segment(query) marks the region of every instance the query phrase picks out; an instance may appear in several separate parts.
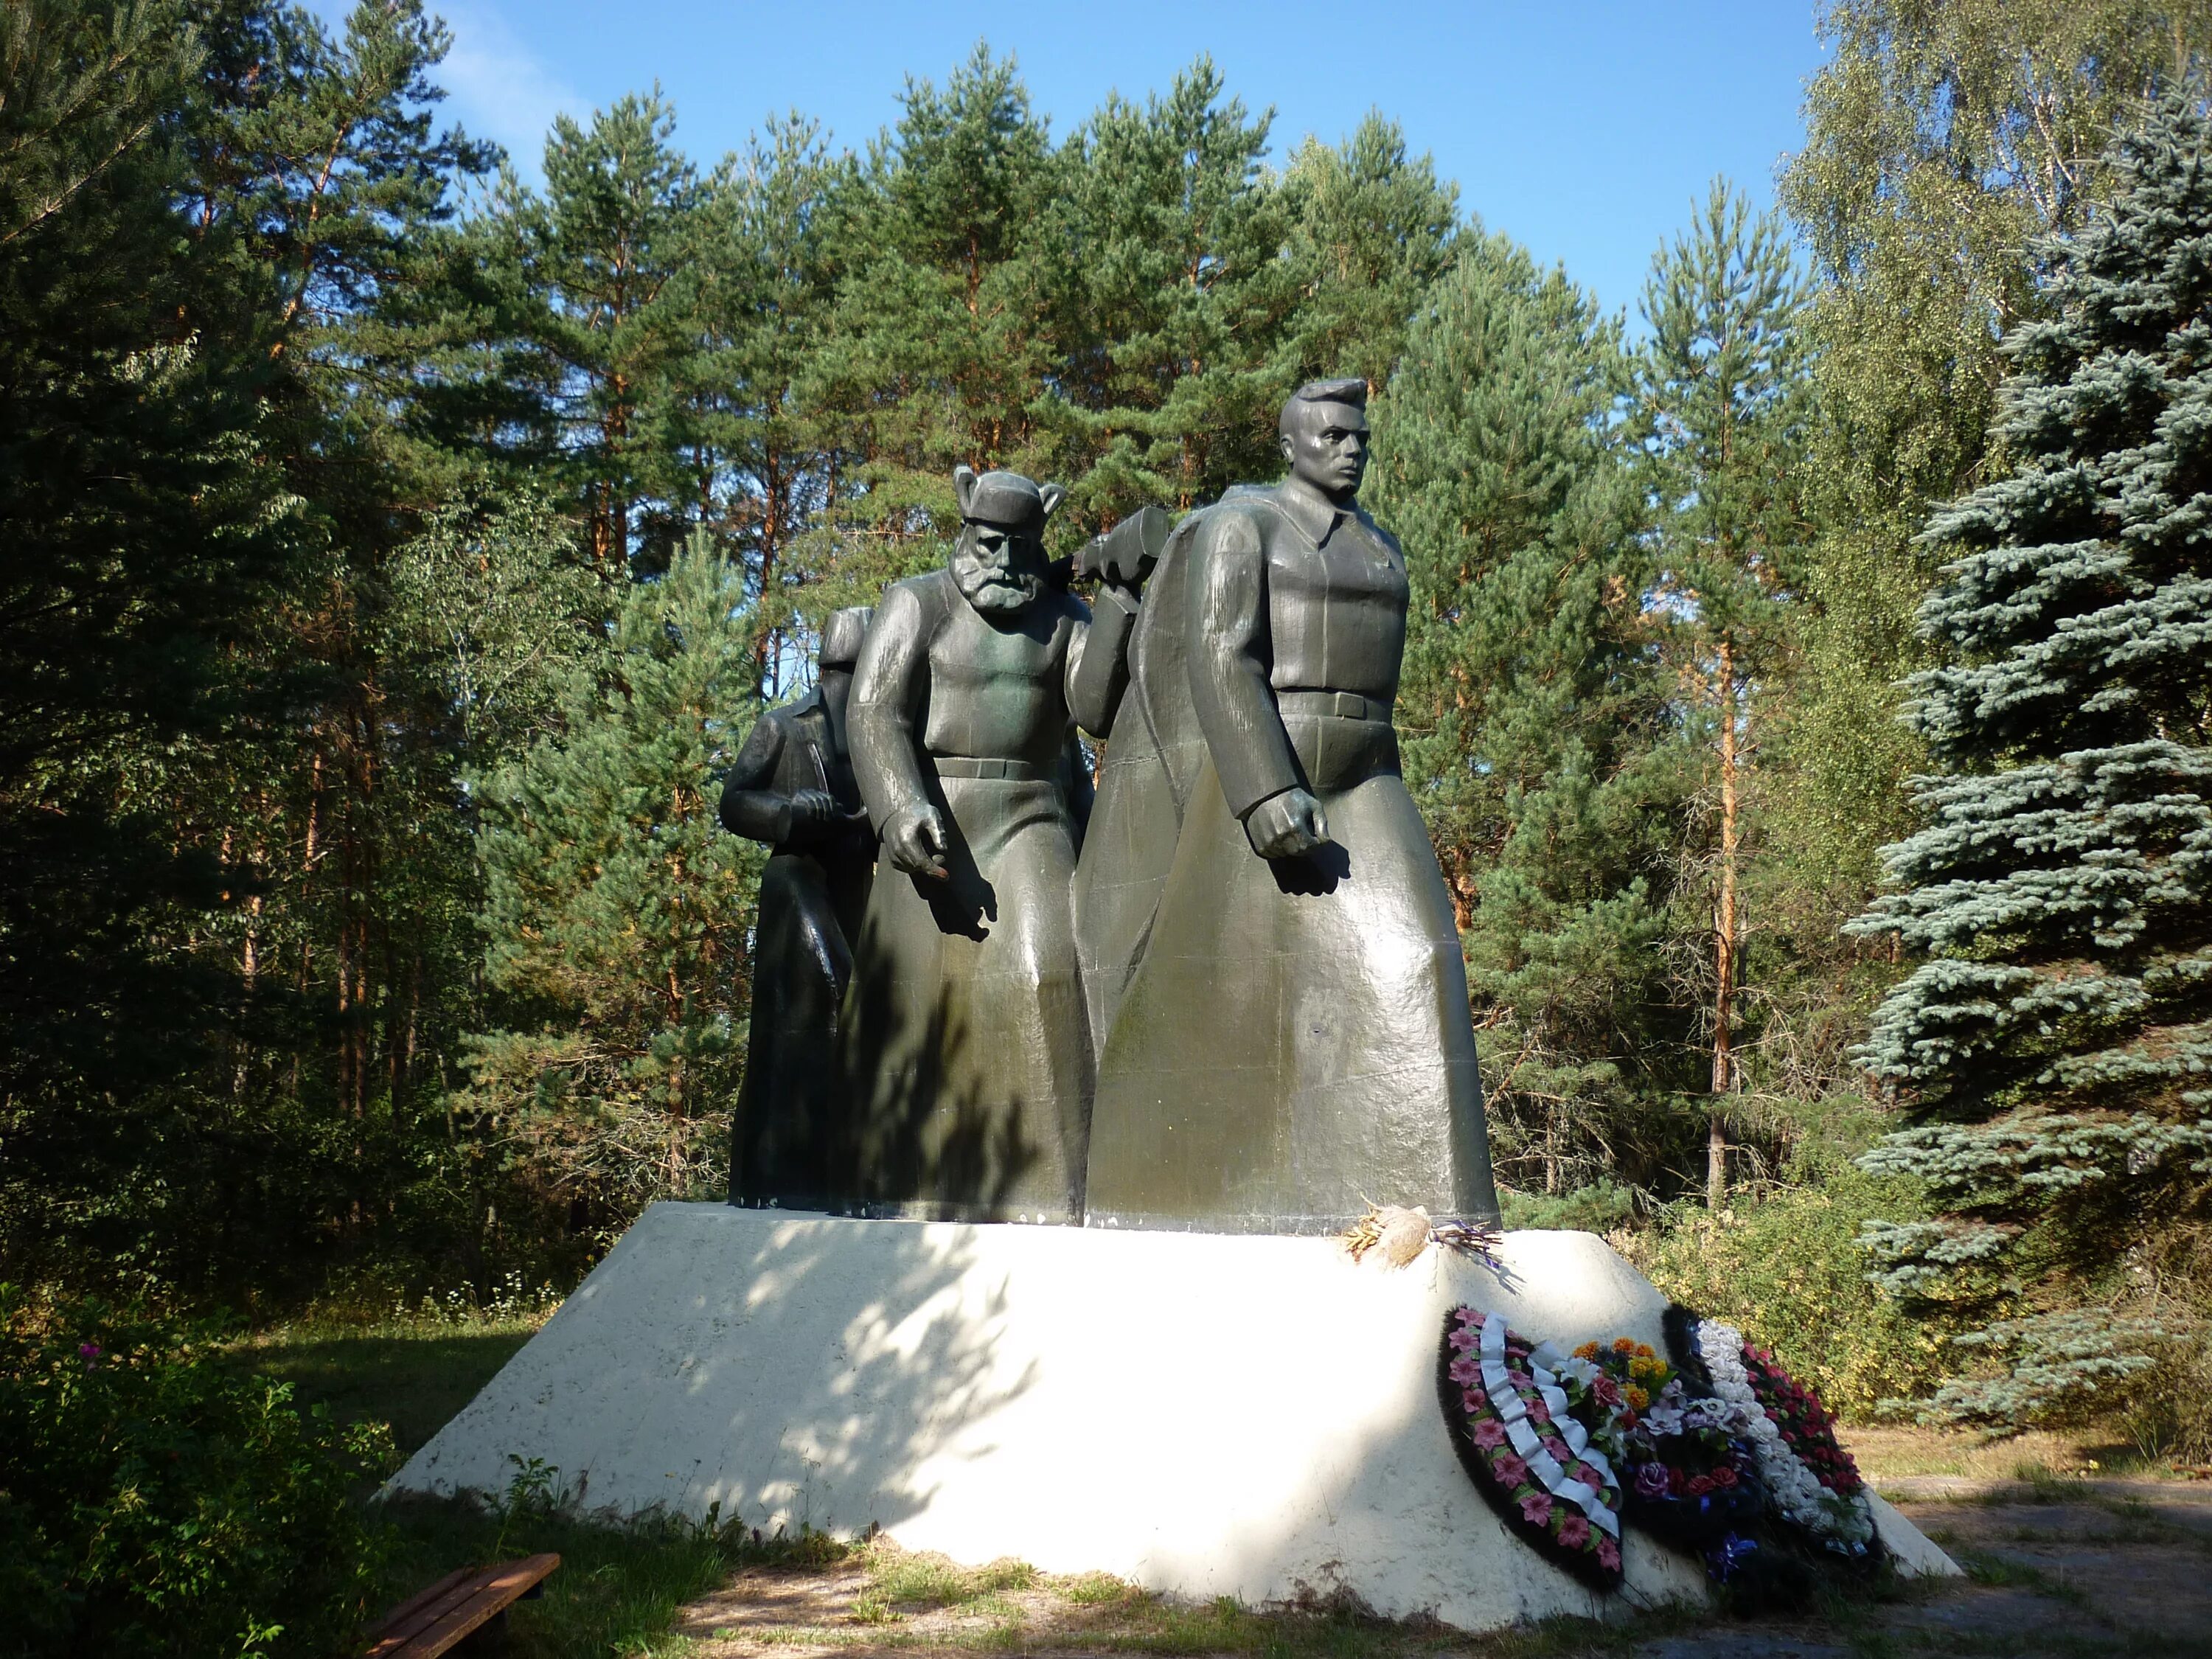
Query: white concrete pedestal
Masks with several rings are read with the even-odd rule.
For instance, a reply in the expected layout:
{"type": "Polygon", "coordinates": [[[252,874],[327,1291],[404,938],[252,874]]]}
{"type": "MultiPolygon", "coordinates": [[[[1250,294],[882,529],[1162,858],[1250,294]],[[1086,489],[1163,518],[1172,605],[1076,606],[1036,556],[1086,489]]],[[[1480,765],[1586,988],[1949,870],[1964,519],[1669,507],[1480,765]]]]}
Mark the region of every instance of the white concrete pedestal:
{"type": "MultiPolygon", "coordinates": [[[[1510,1235],[1504,1276],[1433,1247],[1407,1269],[1355,1264],[1329,1239],[859,1220],[663,1202],[652,1207],[542,1331],[391,1482],[402,1492],[503,1491],[518,1458],[544,1460],[585,1507],[629,1513],[651,1509],[851,1534],[876,1523],[903,1546],[974,1563],[1014,1556],[1054,1573],[1101,1570],[1158,1590],[1261,1603],[1348,1591],[1386,1617],[1425,1613],[1468,1630],[1705,1595],[1698,1568],[1631,1528],[1621,1595],[1595,1595],[1507,1534],[1455,1459],[1437,1399],[1434,1368],[1446,1310],[1461,1301],[1502,1311],[1516,1329],[1567,1346],[1625,1334],[1658,1346],[1664,1298],[1595,1236],[1563,1231],[1510,1235]]],[[[1909,1523],[1875,1500],[1884,1537],[1910,1571],[1958,1571],[1909,1523]]]]}

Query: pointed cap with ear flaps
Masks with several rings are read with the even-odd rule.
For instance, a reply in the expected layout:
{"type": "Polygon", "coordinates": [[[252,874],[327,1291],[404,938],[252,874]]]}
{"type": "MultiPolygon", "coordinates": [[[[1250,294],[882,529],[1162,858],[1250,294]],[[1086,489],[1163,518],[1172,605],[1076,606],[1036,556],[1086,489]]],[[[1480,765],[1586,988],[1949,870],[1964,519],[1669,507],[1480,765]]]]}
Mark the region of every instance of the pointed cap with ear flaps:
{"type": "Polygon", "coordinates": [[[997,470],[979,475],[963,465],[954,470],[954,486],[963,522],[988,524],[1032,536],[1040,535],[1048,519],[1066,495],[1065,487],[1055,483],[1039,484],[1021,474],[997,470]]]}

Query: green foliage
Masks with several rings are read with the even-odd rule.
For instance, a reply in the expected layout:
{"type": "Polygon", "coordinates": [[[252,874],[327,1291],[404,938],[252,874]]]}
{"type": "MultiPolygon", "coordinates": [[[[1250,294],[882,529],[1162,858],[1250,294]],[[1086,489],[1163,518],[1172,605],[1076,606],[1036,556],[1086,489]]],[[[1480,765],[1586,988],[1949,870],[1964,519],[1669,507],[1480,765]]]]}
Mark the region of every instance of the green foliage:
{"type": "Polygon", "coordinates": [[[545,144],[542,194],[503,173],[494,210],[471,224],[459,249],[496,302],[503,350],[493,366],[528,415],[511,427],[525,446],[520,456],[585,507],[589,556],[607,580],[618,580],[635,559],[656,568],[678,532],[674,503],[682,493],[672,399],[684,364],[696,352],[703,189],[694,166],[671,145],[675,116],[658,94],[626,96],[583,125],[558,115],[545,144]]]}
{"type": "Polygon", "coordinates": [[[1810,1382],[1825,1402],[1845,1417],[1865,1417],[1892,1399],[1922,1394],[1955,1368],[1943,1320],[1909,1307],[1869,1284],[1861,1232],[1870,1218],[1914,1213],[1917,1188],[1909,1180],[1876,1177],[1845,1168],[1776,1188],[1762,1197],[1740,1194],[1718,1213],[1686,1203],[1664,1212],[1656,1231],[1638,1239],[1637,1262],[1670,1297],[1734,1324],[1776,1352],[1792,1373],[1810,1382]]]}
{"type": "Polygon", "coordinates": [[[720,830],[717,777],[750,722],[753,680],[737,571],[696,535],[657,580],[629,587],[616,617],[611,657],[586,659],[571,672],[562,697],[562,727],[480,784],[488,973],[514,1023],[467,1040],[471,1085],[454,1104],[486,1115],[545,1169],[556,1188],[631,1213],[644,1200],[714,1184],[721,1108],[734,1096],[746,994],[745,951],[759,849],[720,830]]]}
{"type": "Polygon", "coordinates": [[[1593,1184],[1550,1196],[1509,1190],[1500,1194],[1506,1231],[1583,1231],[1603,1235],[1630,1226],[1638,1219],[1635,1194],[1608,1178],[1602,1178],[1593,1184]]]}
{"type": "Polygon", "coordinates": [[[1915,611],[1940,560],[1917,539],[1930,507],[1963,493],[2007,465],[2002,443],[1992,444],[2003,330],[2045,312],[2030,245],[2039,232],[2074,228],[2108,186],[2108,136],[2144,94],[2188,71],[2212,44],[2212,8],[2195,0],[2145,4],[2145,0],[1827,0],[1820,25],[1834,54],[1807,93],[1807,146],[1784,169],[1781,198],[1808,243],[1820,283],[1811,322],[1819,416],[1808,481],[1820,530],[1808,564],[1805,690],[1790,722],[1788,759],[1798,779],[1788,805],[1808,888],[1824,885],[1830,926],[1856,909],[1878,875],[1875,848],[1911,827],[1905,782],[1925,757],[1896,720],[1899,680],[1929,662],[1932,643],[1916,630],[1915,611]]]}
{"type": "Polygon", "coordinates": [[[10,850],[0,865],[0,1243],[20,1261],[69,1227],[98,1228],[102,1193],[167,1132],[191,1127],[189,1091],[178,1088],[239,1016],[235,986],[223,968],[176,948],[177,933],[216,909],[230,881],[218,848],[183,836],[159,805],[133,793],[149,762],[231,731],[252,696],[246,660],[298,556],[296,505],[255,461],[260,368],[226,322],[234,284],[218,251],[180,240],[173,200],[187,179],[172,122],[205,69],[202,46],[176,7],[42,5],[10,9],[0,33],[0,515],[10,555],[0,567],[0,835],[10,850]]]}
{"type": "Polygon", "coordinates": [[[1669,1006],[1661,944],[1675,867],[1670,817],[1690,781],[1642,603],[1649,565],[1634,533],[1638,510],[1612,416],[1629,377],[1617,327],[1583,292],[1501,237],[1470,237],[1413,323],[1402,366],[1375,415],[1374,510],[1404,541],[1414,597],[1398,714],[1407,779],[1426,819],[1462,925],[1490,1095],[1493,1156],[1508,1182],[1556,1192],[1614,1170],[1646,1182],[1665,1166],[1669,1128],[1650,1112],[1650,1095],[1685,1083],[1682,1012],[1669,1006]]]}
{"type": "Polygon", "coordinates": [[[1646,602],[1668,617],[1661,647],[1673,670],[1687,738],[1698,747],[1699,790],[1684,825],[1684,857],[1694,870],[1671,931],[1677,973],[1696,994],[1711,1054],[1707,1178],[1708,1200],[1717,1207],[1727,1190],[1727,1139],[1747,1082],[1741,1051],[1761,1036],[1754,1014],[1771,1011],[1778,999],[1747,1011],[1741,993],[1747,935],[1766,918],[1746,915],[1761,845],[1766,728],[1790,700],[1796,584],[1808,527],[1801,482],[1808,416],[1803,291],[1779,217],[1752,215],[1745,200],[1717,179],[1692,228],[1656,256],[1642,301],[1651,334],[1638,360],[1631,428],[1650,516],[1649,547],[1656,565],[1646,602]]]}
{"type": "Polygon", "coordinates": [[[1948,562],[1920,619],[1954,659],[1913,678],[1910,721],[1945,771],[1915,781],[1926,829],[1883,850],[1893,887],[1855,927],[1928,957],[1881,1005],[1863,1054],[1867,1066],[1920,1120],[1867,1154],[1865,1166],[1924,1180],[1943,1213],[1875,1232],[1875,1255],[1893,1285],[1999,1315],[1969,1340],[2008,1360],[2000,1374],[1943,1391],[1939,1410],[2005,1423],[2051,1419],[2094,1408],[2154,1363],[2150,1346],[2209,1311],[2142,1293],[2195,1249],[2212,1191],[2212,1096],[2202,1085],[2212,1042],[2212,583],[2199,526],[2211,453],[2203,434],[2212,383],[2201,319],[2211,295],[2199,252],[2212,228],[2212,133],[2193,90],[2166,98],[2108,165],[2119,192],[2077,233],[2048,241],[2053,314],[2014,330],[2002,436],[2015,469],[1932,518],[1927,539],[1948,562]]]}
{"type": "Polygon", "coordinates": [[[678,1608],[723,1585],[739,1566],[784,1559],[791,1552],[777,1540],[758,1540],[740,1525],[702,1525],[674,1517],[647,1517],[623,1527],[589,1521],[560,1502],[558,1471],[523,1470],[501,1502],[488,1510],[471,1502],[397,1499],[380,1506],[395,1534],[381,1598],[392,1604],[416,1593],[462,1564],[546,1551],[560,1553],[563,1565],[545,1582],[543,1596],[516,1603],[507,1615],[513,1649],[538,1659],[605,1659],[605,1656],[683,1651],[684,1643],[668,1633],[678,1608]]]}
{"type": "Polygon", "coordinates": [[[209,1655],[321,1656],[344,1647],[363,1621],[379,1581],[384,1537],[353,1500],[362,1480],[389,1468],[390,1435],[378,1425],[337,1429],[322,1407],[304,1413],[292,1404],[290,1385],[239,1375],[220,1364],[207,1337],[97,1303],[42,1304],[0,1286],[0,1441],[9,1448],[0,1498],[0,1592],[9,1608],[8,1653],[31,1656],[110,1651],[204,1659],[209,1655]]]}

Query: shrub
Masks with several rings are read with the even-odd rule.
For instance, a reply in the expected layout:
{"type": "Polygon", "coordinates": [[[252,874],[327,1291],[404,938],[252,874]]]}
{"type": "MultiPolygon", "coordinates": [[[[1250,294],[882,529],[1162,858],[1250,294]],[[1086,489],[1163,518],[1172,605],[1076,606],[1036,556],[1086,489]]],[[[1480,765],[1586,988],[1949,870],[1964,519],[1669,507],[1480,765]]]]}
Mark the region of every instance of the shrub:
{"type": "Polygon", "coordinates": [[[354,1486],[391,1464],[390,1432],[380,1425],[339,1429],[321,1408],[304,1413],[291,1403],[289,1385],[239,1376],[219,1367],[208,1334],[95,1303],[54,1304],[0,1285],[0,1592],[11,1634],[0,1638],[0,1653],[25,1656],[105,1652],[210,1659],[214,1656],[320,1656],[343,1649],[359,1627],[376,1585],[383,1534],[351,1500],[354,1486]]]}
{"type": "Polygon", "coordinates": [[[1793,1373],[1813,1385],[1826,1405],[1843,1415],[1864,1418],[1886,1400],[1923,1394],[1957,1367],[1960,1357],[1949,1344],[1953,1328],[1935,1314],[1915,1316],[1867,1281],[1869,1263],[1857,1240],[1865,1219],[1919,1213],[1915,1183],[1874,1176],[1847,1168],[1825,1171],[1817,1184],[1786,1186],[1756,1201],[1743,1201],[1711,1218],[1701,1205],[1679,1204],[1662,1214],[1659,1226],[1632,1241],[1638,1264],[1666,1294],[1707,1316],[1724,1320],[1775,1352],[1793,1373]]]}

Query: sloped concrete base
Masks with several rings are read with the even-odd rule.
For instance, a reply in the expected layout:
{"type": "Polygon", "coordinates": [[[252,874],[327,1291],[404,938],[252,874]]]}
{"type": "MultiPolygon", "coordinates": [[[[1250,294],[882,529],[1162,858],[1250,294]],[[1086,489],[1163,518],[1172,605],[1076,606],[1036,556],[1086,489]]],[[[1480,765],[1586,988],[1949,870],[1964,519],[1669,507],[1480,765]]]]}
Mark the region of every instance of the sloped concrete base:
{"type": "MultiPolygon", "coordinates": [[[[1050,1572],[1103,1571],[1158,1590],[1258,1604],[1347,1591],[1387,1617],[1425,1613],[1471,1631],[1564,1613],[1589,1615],[1706,1593],[1696,1565],[1630,1530],[1622,1595],[1595,1595],[1510,1536],[1455,1461],[1435,1395],[1434,1361],[1446,1310],[1461,1301],[1502,1311],[1516,1328],[1566,1345],[1625,1334],[1657,1345],[1664,1298],[1595,1236],[1558,1231],[1510,1235],[1504,1275],[1433,1247],[1407,1269],[1355,1264],[1328,1239],[861,1220],[665,1202],[651,1208],[543,1330],[390,1484],[398,1492],[503,1491],[520,1460],[542,1459],[586,1507],[630,1513],[653,1509],[849,1535],[877,1524],[902,1545],[973,1564],[1015,1556],[1050,1572]]],[[[1882,1534],[1910,1571],[1958,1570],[1895,1511],[1878,1506],[1882,1534]]]]}

